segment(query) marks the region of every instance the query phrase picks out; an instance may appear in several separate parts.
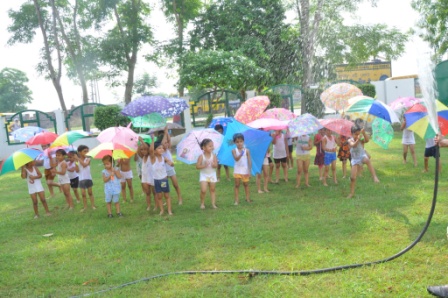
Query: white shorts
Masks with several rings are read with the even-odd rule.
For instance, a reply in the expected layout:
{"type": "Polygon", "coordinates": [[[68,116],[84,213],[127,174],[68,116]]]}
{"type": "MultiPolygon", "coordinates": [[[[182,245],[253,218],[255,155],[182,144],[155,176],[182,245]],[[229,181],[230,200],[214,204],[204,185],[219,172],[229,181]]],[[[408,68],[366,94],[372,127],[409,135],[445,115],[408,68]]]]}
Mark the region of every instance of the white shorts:
{"type": "Polygon", "coordinates": [[[128,170],[130,171],[120,171],[121,175],[120,183],[121,182],[126,182],[127,179],[131,179],[133,178],[133,174],[132,170],[128,170]]]}
{"type": "Polygon", "coordinates": [[[61,185],[66,184],[70,184],[70,177],[69,179],[68,175],[58,175],[58,183],[61,185]]]}
{"type": "Polygon", "coordinates": [[[208,174],[200,173],[200,182],[207,182],[216,183],[217,181],[217,179],[216,172],[212,172],[214,173],[208,174]]]}

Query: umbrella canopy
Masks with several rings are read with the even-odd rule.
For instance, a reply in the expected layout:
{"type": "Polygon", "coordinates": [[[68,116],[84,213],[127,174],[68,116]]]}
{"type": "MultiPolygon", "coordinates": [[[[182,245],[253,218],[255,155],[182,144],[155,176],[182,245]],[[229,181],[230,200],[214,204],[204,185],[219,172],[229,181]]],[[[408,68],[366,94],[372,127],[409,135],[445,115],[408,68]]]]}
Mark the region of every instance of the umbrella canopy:
{"type": "Polygon", "coordinates": [[[210,128],[198,130],[193,130],[188,133],[181,141],[177,146],[177,159],[183,162],[188,164],[192,164],[196,163],[200,155],[203,154],[202,148],[200,147],[200,143],[205,139],[212,139],[214,146],[214,153],[216,154],[221,146],[224,136],[215,130],[210,128]]]}
{"type": "Polygon", "coordinates": [[[159,113],[152,113],[147,115],[134,117],[130,117],[132,122],[133,127],[144,128],[154,128],[158,127],[165,126],[166,122],[166,119],[159,113]]]}
{"type": "Polygon", "coordinates": [[[320,129],[323,127],[320,123],[318,119],[312,115],[308,113],[306,113],[292,120],[288,123],[290,134],[291,137],[295,137],[303,135],[307,135],[315,133],[320,129]]]}
{"type": "Polygon", "coordinates": [[[225,135],[228,123],[233,122],[235,119],[232,117],[216,117],[215,119],[214,117],[208,127],[210,128],[214,128],[215,126],[219,124],[223,126],[223,132],[225,135]]]}
{"type": "Polygon", "coordinates": [[[55,141],[58,136],[56,133],[45,131],[38,133],[32,137],[28,140],[26,142],[27,145],[44,145],[49,144],[55,141]]]}
{"type": "Polygon", "coordinates": [[[12,132],[12,135],[15,141],[24,142],[25,142],[37,134],[46,130],[40,127],[34,126],[25,126],[27,127],[20,128],[12,132]]]}
{"type": "Polygon", "coordinates": [[[373,115],[373,116],[381,118],[391,123],[400,122],[395,112],[388,106],[382,102],[366,96],[362,96],[354,98],[349,100],[349,106],[347,107],[345,112],[348,114],[353,113],[365,113],[373,115]]]}
{"type": "Polygon", "coordinates": [[[287,128],[288,126],[287,121],[281,121],[276,119],[266,118],[259,118],[259,119],[252,121],[246,125],[252,128],[268,130],[282,130],[287,128]]]}
{"type": "Polygon", "coordinates": [[[181,113],[188,108],[189,108],[189,104],[184,99],[180,98],[167,98],[167,99],[171,105],[172,106],[167,109],[161,110],[160,113],[164,118],[172,117],[181,113]]]}
{"type": "Polygon", "coordinates": [[[409,97],[400,97],[390,103],[389,106],[395,111],[401,110],[403,109],[407,109],[418,103],[419,103],[423,102],[421,98],[409,97]]]}
{"type": "Polygon", "coordinates": [[[135,99],[125,106],[121,112],[123,115],[133,117],[141,116],[156,112],[160,112],[168,109],[172,107],[170,103],[165,97],[159,96],[142,96],[142,97],[135,99]]]}
{"type": "Polygon", "coordinates": [[[252,165],[251,174],[261,173],[264,158],[268,148],[272,141],[272,138],[268,132],[252,128],[237,121],[235,121],[228,124],[227,131],[224,137],[223,145],[219,151],[218,156],[219,163],[225,165],[233,167],[235,162],[231,152],[236,146],[233,142],[233,135],[236,133],[242,133],[244,137],[244,146],[250,150],[252,165]]]}
{"type": "Polygon", "coordinates": [[[16,170],[28,163],[34,160],[40,155],[42,154],[42,151],[34,148],[24,148],[17,151],[12,154],[5,160],[1,169],[0,175],[2,175],[8,172],[16,170]]]}
{"type": "Polygon", "coordinates": [[[160,127],[154,128],[148,131],[147,133],[148,135],[153,134],[160,131],[164,131],[166,125],[167,127],[169,132],[171,136],[176,136],[185,133],[185,131],[186,129],[180,125],[176,123],[168,123],[165,125],[160,127]]]}
{"type": "Polygon", "coordinates": [[[350,121],[344,119],[334,118],[330,118],[328,119],[320,119],[319,121],[322,126],[338,134],[343,135],[349,137],[351,137],[351,129],[354,124],[350,121]]]}
{"type": "Polygon", "coordinates": [[[270,103],[269,97],[265,96],[258,96],[249,99],[244,102],[238,109],[235,114],[234,118],[238,121],[245,124],[253,121],[259,118],[266,108],[270,103]]]}
{"type": "Polygon", "coordinates": [[[273,108],[265,111],[260,117],[261,118],[268,118],[280,120],[284,121],[289,120],[291,120],[297,117],[295,114],[288,110],[283,108],[273,108]]]}
{"type": "Polygon", "coordinates": [[[52,148],[57,147],[66,146],[70,145],[76,141],[76,140],[90,136],[91,135],[87,132],[83,131],[69,131],[64,133],[57,137],[51,145],[50,147],[52,148]]]}
{"type": "Polygon", "coordinates": [[[372,123],[372,138],[373,142],[374,142],[384,149],[388,148],[389,144],[392,140],[394,135],[394,131],[390,122],[380,118],[376,118],[372,123]]]}
{"type": "MultiPolygon", "coordinates": [[[[406,128],[413,131],[417,134],[424,139],[432,138],[435,137],[436,133],[430,124],[430,121],[427,108],[421,104],[416,104],[403,114],[406,120],[406,128]]],[[[445,136],[448,132],[448,107],[443,104],[437,100],[436,102],[437,116],[437,120],[441,134],[445,136]]]]}
{"type": "Polygon", "coordinates": [[[102,159],[104,156],[109,155],[113,157],[113,159],[125,158],[129,158],[135,154],[135,151],[128,147],[115,143],[108,142],[106,143],[102,143],[95,147],[87,153],[87,155],[97,159],[102,159]]]}
{"type": "Polygon", "coordinates": [[[353,97],[357,96],[362,95],[362,91],[354,85],[346,83],[339,83],[333,85],[328,88],[321,94],[320,98],[325,106],[338,111],[343,110],[348,106],[348,100],[353,97]]]}
{"type": "Polygon", "coordinates": [[[129,124],[128,127],[111,127],[104,130],[97,136],[97,140],[103,143],[108,143],[108,142],[120,144],[130,148],[135,151],[138,149],[138,136],[133,130],[129,128],[129,124]]]}

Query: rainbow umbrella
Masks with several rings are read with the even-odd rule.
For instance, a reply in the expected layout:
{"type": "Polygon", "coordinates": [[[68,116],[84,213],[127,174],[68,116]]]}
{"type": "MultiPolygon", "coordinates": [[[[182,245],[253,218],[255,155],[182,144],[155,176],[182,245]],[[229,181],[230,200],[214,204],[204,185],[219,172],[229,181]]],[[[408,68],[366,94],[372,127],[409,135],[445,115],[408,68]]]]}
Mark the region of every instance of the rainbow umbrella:
{"type": "Polygon", "coordinates": [[[338,111],[343,110],[348,106],[348,100],[356,96],[362,95],[362,91],[354,85],[346,83],[340,83],[332,85],[328,88],[321,94],[320,98],[325,106],[338,111]]]}
{"type": "Polygon", "coordinates": [[[157,113],[153,113],[142,116],[132,117],[128,117],[131,119],[133,127],[144,128],[154,128],[161,127],[166,125],[166,120],[161,114],[157,113]]]}
{"type": "Polygon", "coordinates": [[[380,101],[367,96],[358,96],[349,100],[349,105],[345,111],[346,114],[355,113],[363,113],[372,115],[383,119],[391,123],[400,122],[395,112],[387,105],[380,101]]]}
{"type": "Polygon", "coordinates": [[[24,148],[15,152],[8,157],[4,162],[0,172],[0,176],[8,172],[16,170],[28,163],[34,160],[40,155],[42,154],[42,151],[34,148],[24,148]]]}
{"type": "Polygon", "coordinates": [[[57,137],[51,145],[50,148],[65,146],[67,146],[73,144],[76,140],[90,136],[91,135],[87,132],[83,131],[69,131],[64,133],[57,137]]]}
{"type": "Polygon", "coordinates": [[[265,111],[260,117],[261,118],[266,118],[275,119],[283,121],[287,120],[291,120],[297,117],[295,114],[288,110],[283,108],[273,108],[265,111]]]}
{"type": "Polygon", "coordinates": [[[317,118],[312,115],[308,113],[306,113],[292,120],[288,123],[290,134],[291,137],[295,137],[303,135],[307,135],[315,133],[320,129],[322,128],[322,126],[317,118]]]}
{"type": "Polygon", "coordinates": [[[109,142],[105,143],[102,143],[95,147],[86,154],[96,159],[100,159],[107,155],[109,155],[113,157],[113,159],[117,159],[124,158],[126,159],[132,157],[135,153],[135,151],[128,147],[120,144],[109,142]]]}
{"type": "Polygon", "coordinates": [[[385,120],[380,118],[376,118],[372,123],[372,138],[373,142],[377,144],[384,149],[388,148],[390,142],[392,141],[394,133],[391,123],[385,120]]]}
{"type": "MultiPolygon", "coordinates": [[[[424,139],[433,138],[435,137],[436,133],[430,124],[430,120],[428,114],[427,108],[421,104],[416,104],[404,113],[406,120],[406,128],[416,133],[424,139]]],[[[441,103],[440,101],[436,100],[437,120],[441,134],[445,136],[448,132],[448,107],[441,103]]]]}
{"type": "Polygon", "coordinates": [[[327,119],[320,119],[319,121],[322,126],[338,134],[343,135],[349,137],[351,137],[351,129],[354,124],[350,121],[344,119],[336,118],[329,118],[327,119]]]}
{"type": "Polygon", "coordinates": [[[56,133],[45,131],[38,133],[25,142],[28,145],[43,145],[50,144],[55,141],[58,136],[56,133]]]}
{"type": "Polygon", "coordinates": [[[259,118],[264,111],[270,103],[269,97],[265,96],[257,96],[247,100],[239,107],[234,116],[235,119],[240,122],[245,124],[253,121],[259,118]]]}

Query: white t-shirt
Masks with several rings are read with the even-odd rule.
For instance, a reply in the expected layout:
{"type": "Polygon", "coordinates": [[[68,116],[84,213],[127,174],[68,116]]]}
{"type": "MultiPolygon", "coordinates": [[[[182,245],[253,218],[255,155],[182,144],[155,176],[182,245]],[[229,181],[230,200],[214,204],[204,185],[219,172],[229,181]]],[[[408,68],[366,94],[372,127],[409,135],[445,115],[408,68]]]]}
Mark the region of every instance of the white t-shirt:
{"type": "Polygon", "coordinates": [[[410,145],[415,144],[415,141],[414,132],[408,129],[404,129],[403,131],[402,138],[402,144],[405,145],[410,145]]]}
{"type": "Polygon", "coordinates": [[[285,140],[285,135],[283,134],[279,134],[281,135],[276,136],[276,141],[274,145],[273,143],[273,158],[275,159],[279,159],[286,158],[287,156],[284,138],[285,140]]]}
{"type": "Polygon", "coordinates": [[[308,146],[310,137],[309,135],[303,135],[298,137],[297,138],[296,151],[296,155],[308,155],[310,154],[310,150],[304,150],[303,151],[302,146],[308,146]]]}

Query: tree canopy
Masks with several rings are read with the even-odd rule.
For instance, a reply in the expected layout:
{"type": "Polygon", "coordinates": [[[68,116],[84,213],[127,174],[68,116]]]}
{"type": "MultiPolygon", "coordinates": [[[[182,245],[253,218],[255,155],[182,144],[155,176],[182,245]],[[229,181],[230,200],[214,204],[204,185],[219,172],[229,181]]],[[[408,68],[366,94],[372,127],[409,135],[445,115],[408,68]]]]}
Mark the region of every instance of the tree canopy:
{"type": "Polygon", "coordinates": [[[28,104],[32,102],[32,93],[26,84],[29,81],[25,73],[19,70],[11,68],[3,68],[0,72],[0,112],[17,112],[26,109],[28,104]]]}

